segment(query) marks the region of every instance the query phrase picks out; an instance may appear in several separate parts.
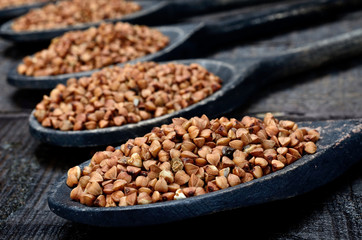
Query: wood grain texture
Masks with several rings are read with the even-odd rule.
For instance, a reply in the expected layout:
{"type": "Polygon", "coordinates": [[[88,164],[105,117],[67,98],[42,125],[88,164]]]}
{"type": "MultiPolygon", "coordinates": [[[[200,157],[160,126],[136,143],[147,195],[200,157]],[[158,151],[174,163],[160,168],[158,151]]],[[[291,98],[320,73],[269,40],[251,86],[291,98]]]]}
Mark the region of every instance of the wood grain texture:
{"type": "MultiPolygon", "coordinates": [[[[68,168],[89,159],[96,148],[80,149],[64,149],[41,144],[29,135],[27,122],[29,113],[45,92],[37,91],[20,91],[6,84],[6,72],[14,62],[32,51],[35,47],[14,45],[0,40],[0,239],[80,239],[109,238],[115,233],[123,237],[128,234],[133,234],[138,237],[173,237],[180,234],[183,238],[196,237],[209,238],[220,232],[240,238],[277,239],[362,239],[362,189],[361,162],[334,181],[308,194],[281,201],[209,215],[175,223],[143,228],[118,228],[114,229],[94,227],[73,223],[57,216],[50,211],[47,204],[47,194],[53,182],[66,172],[68,168]]],[[[243,106],[228,116],[242,116],[246,114],[256,115],[268,111],[278,113],[278,118],[288,118],[296,120],[310,120],[362,118],[362,57],[289,79],[281,83],[262,89],[243,106]]],[[[362,10],[357,10],[351,13],[344,15],[339,18],[293,29],[289,31],[263,37],[212,49],[200,56],[218,60],[227,59],[236,59],[243,56],[254,56],[275,53],[296,45],[360,27],[362,22],[362,10]]]]}

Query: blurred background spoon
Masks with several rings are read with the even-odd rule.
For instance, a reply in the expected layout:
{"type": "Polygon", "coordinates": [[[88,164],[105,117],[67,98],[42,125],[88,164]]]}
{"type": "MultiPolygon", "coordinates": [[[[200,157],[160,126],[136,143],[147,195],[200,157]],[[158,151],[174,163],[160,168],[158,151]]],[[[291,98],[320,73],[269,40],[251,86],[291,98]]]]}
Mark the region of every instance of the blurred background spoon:
{"type": "MultiPolygon", "coordinates": [[[[180,24],[156,27],[160,31],[170,39],[170,44],[166,47],[158,52],[127,62],[128,63],[134,63],[140,61],[165,61],[184,58],[195,58],[195,56],[214,47],[241,39],[245,40],[265,34],[290,28],[303,23],[317,21],[321,19],[335,16],[340,14],[362,4],[362,2],[354,0],[305,0],[303,1],[294,1],[264,9],[263,11],[259,11],[257,7],[254,11],[220,18],[218,21],[205,21],[200,23],[180,24]]],[[[17,66],[22,63],[22,59],[9,70],[7,77],[8,83],[18,88],[31,89],[49,89],[53,88],[60,83],[66,83],[67,79],[74,77],[78,78],[84,76],[88,76],[99,69],[75,73],[36,77],[23,75],[17,72],[17,66]]]]}

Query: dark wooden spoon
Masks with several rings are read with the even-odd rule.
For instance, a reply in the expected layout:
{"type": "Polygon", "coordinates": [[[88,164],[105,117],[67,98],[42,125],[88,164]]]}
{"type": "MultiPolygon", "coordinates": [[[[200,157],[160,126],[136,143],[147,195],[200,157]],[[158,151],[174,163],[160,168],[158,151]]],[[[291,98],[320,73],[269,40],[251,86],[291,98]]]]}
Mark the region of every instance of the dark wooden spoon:
{"type": "MultiPolygon", "coordinates": [[[[207,50],[209,46],[221,45],[229,41],[233,41],[239,39],[245,39],[251,36],[256,36],[262,32],[265,33],[274,29],[286,29],[313,19],[317,19],[329,17],[339,14],[356,5],[355,0],[315,0],[311,1],[299,1],[286,4],[282,4],[275,7],[268,8],[261,11],[257,10],[241,15],[234,16],[218,21],[193,24],[155,27],[170,38],[170,44],[162,50],[156,53],[145,56],[127,63],[132,63],[140,61],[166,61],[174,59],[187,58],[193,58],[193,54],[199,51],[201,47],[207,50]]],[[[44,76],[38,77],[22,75],[17,72],[17,67],[23,60],[19,60],[9,71],[7,77],[8,83],[18,88],[33,89],[49,89],[54,88],[57,84],[66,82],[69,78],[74,77],[78,78],[84,76],[88,76],[99,69],[70,74],[65,74],[50,76],[44,76]]]]}
{"type": "Polygon", "coordinates": [[[29,4],[27,4],[16,6],[5,8],[0,10],[0,20],[4,20],[16,17],[26,13],[27,12],[31,9],[35,8],[39,8],[51,2],[49,1],[45,1],[47,2],[41,2],[29,4]]]}
{"type": "Polygon", "coordinates": [[[223,81],[222,88],[211,96],[195,104],[176,112],[133,124],[127,124],[122,126],[91,130],[71,131],[62,131],[43,127],[36,119],[33,114],[35,110],[31,113],[29,119],[29,125],[32,136],[41,141],[49,144],[67,147],[81,147],[96,146],[120,143],[130,138],[142,135],[150,131],[153,127],[170,122],[172,118],[180,116],[185,117],[199,116],[205,114],[212,118],[218,115],[226,114],[239,106],[249,98],[257,90],[275,81],[334,62],[340,61],[347,58],[358,56],[362,53],[362,29],[358,29],[335,37],[315,42],[303,47],[293,49],[279,55],[257,59],[240,59],[236,62],[228,62],[215,61],[204,59],[196,59],[177,61],[173,61],[184,64],[197,63],[203,66],[209,71],[219,76],[223,81]]]}
{"type": "MultiPolygon", "coordinates": [[[[318,151],[314,154],[305,156],[281,170],[240,185],[198,196],[190,197],[185,199],[142,205],[103,208],[97,207],[88,207],[70,199],[70,189],[66,184],[66,175],[62,176],[54,185],[48,196],[48,203],[51,210],[59,216],[72,221],[97,226],[137,226],[167,223],[228,210],[255,205],[278,200],[291,198],[308,192],[328,183],[342,174],[353,165],[361,160],[362,136],[362,119],[354,120],[325,121],[313,122],[299,122],[298,126],[318,129],[322,136],[317,143],[318,151]]],[[[82,168],[89,164],[88,160],[80,166],[82,168]]]]}
{"type": "MultiPolygon", "coordinates": [[[[125,16],[121,18],[103,20],[106,22],[115,22],[122,21],[137,24],[155,25],[163,24],[170,21],[175,21],[181,18],[222,9],[226,9],[251,5],[256,5],[265,2],[265,0],[215,0],[211,1],[205,0],[172,0],[158,1],[154,0],[140,1],[135,0],[134,2],[139,4],[143,8],[139,11],[125,16]]],[[[0,36],[3,38],[11,41],[20,43],[38,41],[48,41],[55,37],[63,34],[68,31],[85,29],[93,26],[97,26],[103,21],[82,24],[60,28],[54,29],[50,29],[39,31],[27,31],[17,32],[12,30],[11,26],[16,19],[12,19],[3,24],[0,29],[0,36]]],[[[274,0],[271,2],[281,1],[283,0],[274,0]]]]}

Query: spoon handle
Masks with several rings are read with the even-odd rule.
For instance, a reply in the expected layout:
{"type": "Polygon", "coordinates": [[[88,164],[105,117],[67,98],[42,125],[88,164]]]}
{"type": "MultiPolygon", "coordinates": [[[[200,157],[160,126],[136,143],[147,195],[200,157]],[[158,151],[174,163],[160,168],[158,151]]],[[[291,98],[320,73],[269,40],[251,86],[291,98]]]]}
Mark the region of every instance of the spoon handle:
{"type": "Polygon", "coordinates": [[[155,6],[154,10],[149,12],[143,16],[138,16],[137,18],[130,21],[135,24],[158,25],[163,25],[173,23],[183,18],[195,16],[199,14],[203,14],[217,11],[230,9],[238,7],[243,7],[248,6],[255,5],[267,2],[274,2],[287,1],[285,0],[165,0],[161,1],[154,1],[153,5],[155,6]]]}
{"type": "Polygon", "coordinates": [[[172,0],[168,2],[167,11],[171,18],[175,19],[176,18],[182,18],[210,12],[223,10],[230,9],[237,7],[242,7],[261,4],[267,2],[275,2],[286,1],[284,0],[211,0],[213,1],[207,0],[172,0]]]}
{"type": "Polygon", "coordinates": [[[293,49],[280,55],[264,58],[250,70],[247,78],[252,81],[265,82],[269,82],[277,79],[281,79],[289,76],[295,74],[310,70],[327,64],[362,55],[362,28],[339,35],[332,38],[321,40],[303,47],[293,49]]]}
{"type": "Polygon", "coordinates": [[[362,1],[356,0],[314,0],[308,1],[287,4],[284,3],[280,5],[265,7],[262,10],[258,9],[244,14],[232,15],[218,21],[206,22],[204,27],[198,33],[195,37],[201,47],[206,47],[210,45],[215,45],[224,43],[225,41],[246,40],[251,37],[255,38],[257,35],[271,33],[304,24],[319,22],[326,19],[328,17],[332,17],[362,5],[362,1]]]}

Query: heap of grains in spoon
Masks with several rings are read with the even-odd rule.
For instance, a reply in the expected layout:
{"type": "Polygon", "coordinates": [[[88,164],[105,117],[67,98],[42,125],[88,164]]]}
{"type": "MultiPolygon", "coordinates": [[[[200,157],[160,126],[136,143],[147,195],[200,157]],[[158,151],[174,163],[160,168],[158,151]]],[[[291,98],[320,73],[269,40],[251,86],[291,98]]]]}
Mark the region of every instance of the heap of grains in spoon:
{"type": "Polygon", "coordinates": [[[119,22],[114,24],[110,23],[104,23],[97,27],[92,27],[83,31],[70,31],[59,37],[53,39],[49,47],[36,53],[32,56],[28,56],[24,58],[22,63],[18,66],[17,70],[19,74],[30,76],[45,76],[72,73],[97,69],[114,64],[122,63],[150,54],[160,51],[169,44],[169,38],[156,29],[141,25],[132,25],[128,23],[119,22]]]}
{"type": "Polygon", "coordinates": [[[89,164],[82,169],[76,166],[68,170],[66,184],[72,188],[70,198],[85,205],[102,207],[125,206],[181,199],[199,195],[231,187],[250,181],[279,170],[299,159],[305,154],[314,154],[317,149],[315,142],[321,137],[317,130],[299,128],[295,122],[287,120],[277,120],[271,113],[267,113],[263,120],[252,117],[246,116],[240,121],[233,118],[229,119],[225,117],[209,120],[208,116],[194,117],[190,119],[180,118],[173,119],[171,124],[156,127],[150,132],[143,136],[130,139],[117,149],[111,146],[94,154],[89,164]]]}
{"type": "Polygon", "coordinates": [[[75,25],[97,22],[108,19],[118,19],[123,17],[126,15],[134,13],[141,10],[141,6],[135,2],[120,0],[66,0],[62,1],[58,1],[55,3],[51,3],[41,8],[33,9],[19,18],[15,19],[11,27],[15,31],[38,31],[50,29],[62,28],[75,25]]]}
{"type": "Polygon", "coordinates": [[[83,77],[79,79],[72,78],[68,80],[66,85],[60,84],[50,92],[49,96],[45,95],[40,103],[36,106],[34,115],[42,126],[66,131],[75,130],[87,130],[134,123],[152,118],[157,117],[183,109],[204,99],[221,88],[221,79],[200,65],[193,63],[189,65],[174,63],[159,64],[154,62],[140,62],[133,65],[127,64],[123,67],[118,66],[105,68],[94,73],[89,77],[83,77]]]}

